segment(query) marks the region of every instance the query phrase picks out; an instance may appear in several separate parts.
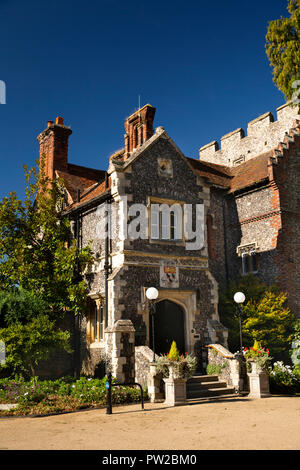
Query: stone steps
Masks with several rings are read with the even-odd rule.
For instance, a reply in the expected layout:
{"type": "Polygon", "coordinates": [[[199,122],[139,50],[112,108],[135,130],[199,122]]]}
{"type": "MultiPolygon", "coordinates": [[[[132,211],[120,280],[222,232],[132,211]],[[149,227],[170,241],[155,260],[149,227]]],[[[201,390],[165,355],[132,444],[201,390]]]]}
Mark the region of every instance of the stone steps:
{"type": "Polygon", "coordinates": [[[227,400],[232,399],[236,399],[237,397],[238,396],[234,393],[235,394],[230,394],[211,396],[204,396],[196,398],[187,398],[185,404],[186,402],[186,405],[200,404],[201,403],[213,401],[213,402],[227,400]]]}
{"type": "Polygon", "coordinates": [[[187,400],[191,399],[215,397],[234,395],[235,391],[234,387],[228,387],[225,381],[219,381],[218,376],[206,375],[199,375],[197,374],[189,379],[186,385],[187,395],[187,400]]]}
{"type": "Polygon", "coordinates": [[[218,382],[219,379],[217,375],[204,375],[196,374],[198,375],[193,375],[187,382],[188,384],[193,383],[217,382],[218,382]]]}
{"type": "Polygon", "coordinates": [[[188,389],[191,391],[199,389],[203,390],[207,390],[211,389],[216,390],[220,388],[226,388],[227,386],[226,382],[216,381],[218,382],[207,382],[209,381],[205,382],[197,383],[199,382],[193,382],[188,385],[188,389]]]}

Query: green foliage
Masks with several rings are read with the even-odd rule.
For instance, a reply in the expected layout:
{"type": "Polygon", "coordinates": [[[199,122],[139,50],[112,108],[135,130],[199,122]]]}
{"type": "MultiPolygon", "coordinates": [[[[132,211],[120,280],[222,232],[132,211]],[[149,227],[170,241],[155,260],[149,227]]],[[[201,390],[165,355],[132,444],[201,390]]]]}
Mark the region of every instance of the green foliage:
{"type": "Polygon", "coordinates": [[[87,282],[79,275],[93,258],[89,247],[79,250],[76,244],[76,240],[71,241],[70,224],[68,218],[63,216],[63,186],[60,180],[51,181],[43,175],[43,161],[39,172],[35,167],[28,171],[25,166],[25,174],[27,183],[25,201],[18,200],[16,192],[12,192],[0,202],[0,274],[1,288],[6,291],[17,286],[40,297],[56,315],[66,309],[76,314],[84,312],[86,307],[87,282]]]}
{"type": "Polygon", "coordinates": [[[294,323],[293,327],[292,344],[291,346],[292,348],[290,352],[292,362],[294,366],[294,372],[298,375],[300,376],[300,321],[298,318],[294,323]]]}
{"type": "MultiPolygon", "coordinates": [[[[77,380],[71,377],[66,377],[54,380],[46,380],[26,381],[21,377],[17,377],[13,379],[0,379],[0,403],[17,403],[19,407],[9,412],[2,412],[2,414],[20,414],[24,415],[33,414],[41,414],[72,410],[90,406],[106,406],[107,394],[105,386],[108,377],[98,379],[83,377],[77,380]]],[[[115,404],[127,403],[140,401],[140,390],[133,387],[120,387],[116,386],[112,388],[112,403],[115,404]]],[[[144,389],[144,399],[147,399],[147,393],[144,389]]]]}
{"type": "Polygon", "coordinates": [[[18,321],[23,324],[29,321],[42,313],[50,313],[49,307],[41,295],[19,288],[20,289],[15,288],[11,289],[8,289],[4,291],[0,291],[0,326],[4,327],[18,321]]]}
{"type": "Polygon", "coordinates": [[[266,349],[262,347],[260,343],[256,340],[255,340],[254,344],[249,350],[246,346],[243,351],[244,355],[244,356],[247,360],[251,360],[255,362],[256,362],[257,365],[263,369],[267,369],[269,365],[272,358],[270,356],[269,349],[266,349]]]}
{"type": "MultiPolygon", "coordinates": [[[[171,366],[174,372],[174,376],[182,378],[190,378],[194,373],[196,369],[197,365],[197,359],[193,356],[186,353],[181,355],[178,354],[177,359],[170,359],[170,352],[166,355],[164,354],[160,356],[156,362],[157,370],[158,372],[162,373],[164,377],[169,377],[169,370],[171,366]]],[[[174,357],[176,357],[176,352],[174,348],[174,357]]]]}
{"type": "Polygon", "coordinates": [[[287,8],[290,16],[287,18],[282,17],[269,23],[266,39],[266,51],[271,67],[273,67],[273,79],[277,87],[284,95],[286,100],[290,100],[295,90],[292,86],[294,81],[300,78],[300,0],[289,0],[287,8]]]}
{"type": "MultiPolygon", "coordinates": [[[[228,288],[220,292],[219,301],[219,312],[221,321],[229,330],[229,336],[228,341],[230,350],[234,352],[238,350],[240,346],[239,339],[239,321],[237,313],[237,305],[234,301],[233,297],[236,292],[240,291],[244,293],[246,298],[245,305],[251,298],[253,302],[258,302],[263,296],[267,289],[278,292],[277,287],[273,286],[269,287],[263,282],[262,282],[255,276],[251,274],[242,276],[230,282],[228,288]]],[[[255,340],[252,338],[247,338],[243,334],[244,344],[252,344],[255,340]]]]}
{"type": "Polygon", "coordinates": [[[298,376],[294,372],[290,366],[286,365],[281,361],[276,361],[273,365],[269,370],[270,384],[270,389],[271,393],[283,393],[292,394],[300,392],[300,376],[298,376]]]}
{"type": "Polygon", "coordinates": [[[258,301],[249,300],[244,309],[245,319],[243,322],[243,332],[248,337],[259,342],[260,344],[268,346],[274,355],[278,355],[288,349],[291,339],[292,327],[294,320],[294,316],[286,305],[287,296],[283,293],[276,294],[267,290],[262,298],[258,301]]]}
{"type": "Polygon", "coordinates": [[[180,354],[175,341],[173,341],[171,345],[171,347],[168,356],[169,360],[173,361],[171,360],[177,361],[179,358],[180,354]]]}
{"type": "Polygon", "coordinates": [[[220,364],[216,365],[212,364],[208,364],[206,368],[207,375],[220,375],[223,369],[226,368],[227,365],[225,364],[220,364]]]}
{"type": "Polygon", "coordinates": [[[292,326],[294,321],[294,316],[286,306],[286,302],[287,298],[285,294],[280,292],[276,285],[269,286],[252,275],[248,275],[231,282],[227,290],[220,294],[220,298],[219,309],[221,322],[229,329],[229,337],[228,341],[230,350],[235,351],[239,349],[239,321],[237,313],[237,307],[233,299],[234,293],[241,290],[247,297],[243,306],[242,321],[243,344],[253,344],[255,339],[264,346],[268,346],[274,356],[279,357],[281,353],[289,349],[289,343],[291,339],[292,326]]]}
{"type": "Polygon", "coordinates": [[[11,367],[16,370],[30,371],[33,377],[35,377],[35,369],[38,362],[49,358],[52,352],[59,349],[62,349],[68,352],[72,352],[69,343],[70,333],[57,328],[54,320],[51,321],[47,315],[40,314],[36,317],[31,319],[25,324],[18,322],[13,323],[5,328],[0,329],[0,339],[5,342],[6,352],[6,363],[0,367],[11,367]]]}

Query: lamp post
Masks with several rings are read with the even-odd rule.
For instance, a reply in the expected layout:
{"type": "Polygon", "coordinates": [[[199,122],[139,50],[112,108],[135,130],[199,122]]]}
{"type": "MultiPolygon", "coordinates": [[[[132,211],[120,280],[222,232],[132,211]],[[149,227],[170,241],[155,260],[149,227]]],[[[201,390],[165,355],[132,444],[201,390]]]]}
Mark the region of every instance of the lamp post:
{"type": "Polygon", "coordinates": [[[241,319],[243,311],[242,309],[242,305],[245,300],[245,295],[241,292],[236,292],[234,296],[234,301],[236,302],[237,306],[237,314],[239,318],[240,339],[240,353],[242,356],[243,352],[242,335],[242,324],[241,319]]]}
{"type": "Polygon", "coordinates": [[[150,301],[150,310],[152,325],[152,338],[153,358],[153,362],[155,362],[155,347],[154,328],[154,324],[155,306],[155,302],[153,302],[157,299],[158,295],[158,291],[155,287],[151,287],[147,289],[146,294],[147,299],[150,301]]]}

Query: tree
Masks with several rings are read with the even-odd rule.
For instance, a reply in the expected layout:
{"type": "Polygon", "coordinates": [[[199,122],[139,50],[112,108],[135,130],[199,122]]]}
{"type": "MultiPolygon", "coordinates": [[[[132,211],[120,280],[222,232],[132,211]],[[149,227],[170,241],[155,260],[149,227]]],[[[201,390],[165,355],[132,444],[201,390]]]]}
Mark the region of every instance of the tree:
{"type": "Polygon", "coordinates": [[[246,337],[251,338],[265,347],[267,346],[271,351],[271,355],[275,357],[288,351],[290,343],[292,339],[292,328],[294,321],[294,316],[286,305],[287,296],[283,292],[277,293],[266,290],[261,299],[257,301],[249,300],[245,306],[244,311],[243,331],[246,337]]]}
{"type": "Polygon", "coordinates": [[[264,347],[268,347],[272,357],[278,357],[289,349],[289,343],[291,339],[292,326],[294,321],[294,315],[286,305],[287,296],[281,292],[276,285],[269,286],[253,275],[247,275],[232,281],[227,289],[220,293],[219,309],[221,322],[229,329],[229,336],[228,341],[230,350],[234,352],[239,349],[239,322],[237,314],[237,306],[233,299],[235,292],[241,291],[246,295],[246,300],[243,306],[242,321],[243,343],[248,346],[253,344],[256,339],[264,347]]]}
{"type": "Polygon", "coordinates": [[[81,250],[77,247],[76,240],[72,240],[69,219],[63,216],[63,205],[64,197],[62,180],[51,181],[44,176],[43,158],[39,169],[33,168],[29,170],[24,166],[27,184],[25,200],[21,201],[14,192],[9,193],[8,197],[4,197],[0,204],[0,281],[2,290],[12,289],[17,286],[37,296],[47,304],[49,311],[49,315],[55,318],[62,312],[68,310],[77,314],[85,312],[88,287],[86,280],[80,276],[87,263],[93,260],[90,246],[81,250]]]}
{"type": "Polygon", "coordinates": [[[37,364],[42,360],[48,359],[53,351],[61,349],[71,353],[72,351],[69,344],[70,333],[57,328],[54,320],[51,321],[47,315],[41,314],[36,317],[31,319],[25,325],[20,322],[14,322],[5,328],[0,329],[0,339],[5,343],[6,355],[5,365],[1,367],[12,367],[15,371],[20,370],[30,372],[35,382],[35,372],[37,364]]]}
{"type": "Polygon", "coordinates": [[[266,39],[266,51],[271,67],[273,67],[273,79],[277,87],[284,95],[286,100],[292,99],[295,104],[298,104],[300,110],[300,95],[299,97],[300,86],[300,0],[290,0],[287,7],[290,17],[286,18],[282,17],[269,23],[266,39]]]}
{"type": "Polygon", "coordinates": [[[1,291],[0,292],[0,328],[3,328],[17,322],[25,324],[40,314],[47,314],[51,312],[48,305],[43,298],[39,294],[19,288],[13,288],[1,291]]]}
{"type": "MultiPolygon", "coordinates": [[[[246,297],[246,303],[250,299],[257,302],[261,298],[268,287],[265,283],[260,281],[256,276],[250,274],[248,275],[239,277],[239,278],[230,282],[227,288],[220,292],[219,301],[219,313],[221,322],[228,328],[229,332],[228,342],[230,350],[234,352],[239,349],[239,322],[237,314],[237,306],[233,299],[235,293],[240,291],[244,293],[246,297]]],[[[269,288],[272,290],[279,291],[274,285],[269,288]]],[[[251,345],[254,341],[250,341],[251,345]]]]}

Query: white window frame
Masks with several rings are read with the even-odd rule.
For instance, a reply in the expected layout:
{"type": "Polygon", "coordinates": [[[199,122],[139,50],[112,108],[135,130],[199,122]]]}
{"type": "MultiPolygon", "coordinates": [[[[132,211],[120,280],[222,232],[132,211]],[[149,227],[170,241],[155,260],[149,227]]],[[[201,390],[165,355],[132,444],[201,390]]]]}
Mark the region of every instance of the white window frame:
{"type": "Polygon", "coordinates": [[[179,243],[184,241],[183,227],[184,217],[183,206],[183,202],[179,201],[173,201],[161,199],[154,199],[150,198],[149,202],[150,210],[150,240],[154,242],[156,241],[159,242],[179,243]],[[173,205],[177,204],[181,206],[181,235],[180,232],[180,222],[178,219],[178,214],[175,209],[167,213],[161,210],[160,206],[165,204],[171,208],[173,205]]]}
{"type": "Polygon", "coordinates": [[[242,275],[250,274],[250,273],[254,274],[258,272],[257,257],[257,252],[258,252],[257,248],[257,244],[256,242],[248,245],[240,246],[237,249],[237,254],[241,257],[242,265],[242,275]],[[253,259],[253,255],[255,255],[255,269],[253,269],[253,259]]]}

